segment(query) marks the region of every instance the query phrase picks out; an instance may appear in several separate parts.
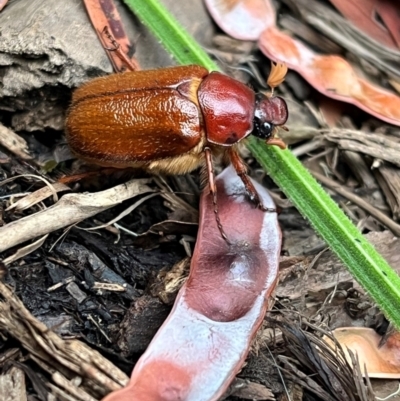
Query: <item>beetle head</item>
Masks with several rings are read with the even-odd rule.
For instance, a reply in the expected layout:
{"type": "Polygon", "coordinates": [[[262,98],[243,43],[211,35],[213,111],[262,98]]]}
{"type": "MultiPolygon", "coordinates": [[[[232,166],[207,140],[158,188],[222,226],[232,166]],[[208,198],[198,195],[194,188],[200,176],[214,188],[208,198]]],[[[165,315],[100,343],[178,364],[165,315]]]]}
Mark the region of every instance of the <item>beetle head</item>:
{"type": "Polygon", "coordinates": [[[266,140],[267,143],[274,144],[278,144],[273,142],[274,136],[276,131],[276,127],[282,126],[286,123],[288,116],[288,112],[287,105],[284,99],[280,97],[269,97],[261,93],[256,95],[256,104],[253,123],[254,123],[254,127],[252,133],[255,136],[266,140]]]}

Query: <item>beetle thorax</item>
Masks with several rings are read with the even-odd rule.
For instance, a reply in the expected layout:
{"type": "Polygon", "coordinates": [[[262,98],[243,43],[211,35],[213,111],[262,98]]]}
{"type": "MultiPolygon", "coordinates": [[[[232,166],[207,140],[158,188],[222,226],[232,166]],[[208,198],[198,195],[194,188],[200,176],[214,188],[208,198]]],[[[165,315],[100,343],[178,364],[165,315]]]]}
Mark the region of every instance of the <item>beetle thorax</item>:
{"type": "Polygon", "coordinates": [[[253,120],[255,105],[255,93],[247,86],[227,76],[217,72],[212,72],[204,79],[199,88],[198,95],[200,108],[203,115],[204,124],[207,140],[211,143],[222,146],[231,146],[249,135],[253,129],[253,120]]]}

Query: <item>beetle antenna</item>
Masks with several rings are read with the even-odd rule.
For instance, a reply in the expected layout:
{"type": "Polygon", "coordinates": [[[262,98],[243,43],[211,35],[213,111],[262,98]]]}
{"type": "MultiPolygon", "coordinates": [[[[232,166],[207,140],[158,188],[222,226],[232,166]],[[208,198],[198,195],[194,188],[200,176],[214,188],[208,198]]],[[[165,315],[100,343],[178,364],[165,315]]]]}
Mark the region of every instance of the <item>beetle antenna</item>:
{"type": "Polygon", "coordinates": [[[282,63],[275,63],[271,61],[271,69],[267,81],[268,86],[271,88],[271,96],[272,98],[274,92],[274,88],[281,84],[284,80],[288,70],[286,64],[282,63]]]}
{"type": "Polygon", "coordinates": [[[219,216],[217,198],[217,190],[213,168],[212,157],[211,149],[207,147],[204,150],[206,158],[206,165],[208,177],[209,186],[212,197],[213,204],[215,217],[218,228],[222,237],[228,245],[232,245],[231,244],[224,230],[219,216]]]}

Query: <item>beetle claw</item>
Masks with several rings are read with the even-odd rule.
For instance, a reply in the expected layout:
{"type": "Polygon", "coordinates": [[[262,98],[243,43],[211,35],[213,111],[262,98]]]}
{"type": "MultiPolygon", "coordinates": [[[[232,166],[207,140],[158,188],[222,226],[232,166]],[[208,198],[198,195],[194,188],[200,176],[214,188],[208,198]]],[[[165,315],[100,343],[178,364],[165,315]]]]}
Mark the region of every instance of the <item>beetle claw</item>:
{"type": "Polygon", "coordinates": [[[250,199],[255,206],[265,212],[276,213],[277,211],[277,209],[264,206],[264,205],[260,199],[260,198],[257,192],[255,192],[247,190],[247,193],[250,199]]]}
{"type": "Polygon", "coordinates": [[[271,208],[264,206],[261,202],[258,204],[258,208],[259,208],[265,212],[273,213],[277,213],[277,209],[275,208],[271,208]]]}

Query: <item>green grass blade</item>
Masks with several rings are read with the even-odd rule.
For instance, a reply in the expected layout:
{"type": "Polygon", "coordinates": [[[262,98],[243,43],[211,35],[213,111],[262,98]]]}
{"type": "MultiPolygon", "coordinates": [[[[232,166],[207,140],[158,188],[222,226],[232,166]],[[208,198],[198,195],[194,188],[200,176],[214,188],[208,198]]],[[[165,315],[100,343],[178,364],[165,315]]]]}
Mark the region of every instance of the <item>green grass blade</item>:
{"type": "MultiPolygon", "coordinates": [[[[354,276],[375,300],[385,314],[400,329],[400,278],[390,267],[387,263],[365,239],[339,208],[295,157],[288,150],[283,151],[275,147],[267,146],[254,138],[249,139],[249,148],[261,164],[303,215],[309,220],[318,233],[343,262],[354,276]]],[[[218,70],[217,66],[208,57],[203,50],[157,0],[125,0],[126,3],[139,18],[159,39],[167,50],[182,64],[199,64],[210,70],[218,70]]]]}
{"type": "Polygon", "coordinates": [[[210,70],[218,70],[219,68],[209,57],[207,54],[189,34],[158,0],[123,0],[127,5],[140,20],[144,24],[148,27],[153,34],[158,38],[166,50],[182,65],[196,64],[201,65],[210,70]]]}
{"type": "Polygon", "coordinates": [[[377,302],[390,320],[400,327],[400,278],[390,267],[384,259],[362,235],[338,206],[302,165],[298,159],[288,150],[283,151],[275,147],[268,146],[252,136],[249,140],[249,147],[252,153],[263,167],[291,200],[300,212],[308,219],[319,234],[344,263],[352,274],[377,302]]]}

